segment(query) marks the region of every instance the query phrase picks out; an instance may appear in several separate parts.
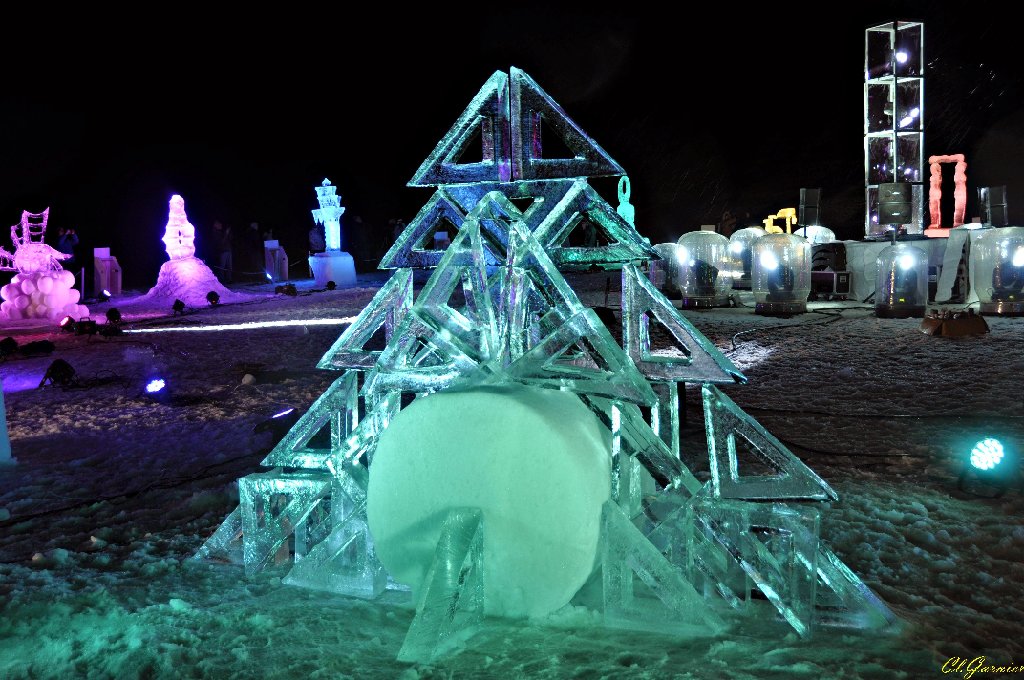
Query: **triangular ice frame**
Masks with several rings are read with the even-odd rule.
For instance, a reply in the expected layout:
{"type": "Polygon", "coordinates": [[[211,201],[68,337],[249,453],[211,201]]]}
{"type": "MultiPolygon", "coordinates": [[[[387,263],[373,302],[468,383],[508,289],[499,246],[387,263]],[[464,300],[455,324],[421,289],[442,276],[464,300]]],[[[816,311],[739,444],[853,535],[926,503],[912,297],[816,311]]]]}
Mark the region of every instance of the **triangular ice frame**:
{"type": "Polygon", "coordinates": [[[816,594],[816,621],[819,625],[865,629],[883,629],[894,632],[900,628],[899,619],[869,587],[823,543],[817,557],[818,580],[816,594]]]}
{"type": "Polygon", "coordinates": [[[451,128],[417,170],[407,186],[426,186],[478,182],[506,182],[512,180],[509,156],[509,101],[509,80],[507,74],[498,70],[486,82],[451,128]],[[481,132],[483,147],[483,161],[475,163],[459,163],[458,159],[478,128],[481,132]]]}
{"type": "Polygon", "coordinates": [[[611,501],[606,501],[603,506],[600,563],[602,586],[604,623],[609,626],[633,628],[646,627],[661,631],[668,630],[696,635],[718,635],[726,629],[725,623],[685,578],[681,569],[670,562],[633,524],[618,505],[611,501]],[[637,576],[657,597],[659,602],[641,602],[634,594],[634,580],[637,576]]]}
{"type": "Polygon", "coordinates": [[[264,569],[286,548],[289,537],[306,519],[316,506],[330,495],[331,477],[328,473],[302,471],[286,474],[276,470],[271,472],[252,474],[239,479],[239,491],[242,520],[243,556],[246,575],[250,576],[264,569]],[[284,507],[278,507],[283,498],[284,507]]]}
{"type": "Polygon", "coordinates": [[[477,349],[472,355],[475,362],[484,363],[496,354],[498,342],[498,330],[490,292],[488,288],[487,268],[479,221],[474,210],[473,215],[465,222],[432,275],[418,295],[414,309],[423,318],[432,321],[435,326],[463,339],[463,344],[477,349]],[[451,296],[461,282],[468,316],[450,306],[451,296]]]}
{"type": "Polygon", "coordinates": [[[444,656],[477,632],[484,614],[484,581],[483,564],[484,532],[483,517],[480,509],[460,507],[449,510],[442,526],[433,561],[426,575],[417,603],[415,616],[398,655],[398,661],[428,663],[444,656]]]}
{"type": "Polygon", "coordinates": [[[326,462],[326,468],[337,477],[341,476],[348,467],[358,464],[368,466],[381,434],[385,431],[401,408],[401,392],[396,391],[384,392],[371,398],[371,394],[367,389],[369,377],[363,391],[368,410],[355,430],[338,445],[326,462]]]}
{"type": "Polygon", "coordinates": [[[431,197],[396,240],[384,256],[378,266],[381,269],[391,269],[403,267],[426,268],[436,267],[445,251],[419,248],[416,247],[419,242],[433,232],[438,224],[445,218],[460,229],[465,218],[465,211],[456,204],[448,194],[446,188],[440,188],[431,197]]]}
{"type": "Polygon", "coordinates": [[[702,389],[711,478],[711,490],[715,498],[759,500],[811,499],[818,500],[839,500],[836,492],[762,426],[713,385],[705,384],[702,389]],[[764,477],[745,477],[736,459],[735,436],[742,436],[751,444],[751,449],[763,458],[765,463],[779,471],[778,476],[764,477]]]}
{"type": "Polygon", "coordinates": [[[412,306],[413,296],[413,277],[411,269],[400,269],[380,288],[373,298],[333,344],[316,365],[319,369],[371,369],[376,363],[382,351],[365,351],[364,346],[383,324],[385,331],[385,339],[390,342],[395,329],[407,309],[412,306]]]}
{"type": "Polygon", "coordinates": [[[484,196],[492,192],[498,192],[510,201],[516,199],[529,198],[534,200],[524,211],[512,203],[521,214],[518,220],[524,222],[530,231],[535,231],[553,209],[575,185],[576,180],[572,179],[525,182],[468,184],[450,186],[444,188],[450,198],[455,201],[464,213],[471,213],[484,196]]]}
{"type": "Polygon", "coordinates": [[[360,465],[346,465],[342,474],[335,478],[331,497],[332,531],[300,559],[297,551],[295,564],[282,583],[364,598],[375,598],[387,588],[388,575],[376,556],[366,517],[366,468],[360,465]]]}
{"type": "Polygon", "coordinates": [[[820,515],[816,507],[805,506],[794,507],[776,503],[757,503],[713,498],[705,487],[694,499],[687,509],[687,551],[690,583],[703,584],[704,593],[721,595],[734,607],[751,606],[751,587],[759,590],[791,627],[804,638],[811,634],[815,620],[816,587],[819,582],[817,560],[819,553],[820,515]]]}
{"type": "Polygon", "coordinates": [[[612,434],[613,468],[616,463],[616,458],[622,454],[635,457],[662,486],[679,491],[686,498],[698,492],[702,485],[682,462],[653,431],[636,405],[594,395],[580,395],[583,401],[612,434]]]}
{"type": "Polygon", "coordinates": [[[238,564],[243,564],[242,521],[241,509],[239,505],[223,521],[216,531],[207,539],[196,553],[189,560],[196,561],[211,561],[238,564]]]}
{"type": "Polygon", "coordinates": [[[569,388],[576,393],[614,398],[651,406],[657,401],[653,391],[592,310],[584,309],[573,316],[506,368],[506,377],[529,385],[557,389],[569,388]],[[583,340],[590,346],[584,348],[583,356],[569,364],[559,363],[568,350],[577,346],[583,340]]]}
{"type": "Polygon", "coordinates": [[[570,119],[562,108],[527,74],[513,66],[510,70],[510,113],[512,157],[512,173],[515,180],[529,180],[594,176],[625,175],[624,169],[616,162],[574,122],[570,119]],[[561,136],[566,146],[575,154],[575,158],[565,159],[546,159],[542,157],[541,116],[547,122],[551,129],[561,136]]]}
{"type": "Polygon", "coordinates": [[[746,383],[746,378],[727,357],[683,316],[674,306],[636,266],[628,265],[622,268],[623,343],[629,355],[642,373],[650,379],[666,381],[713,383],[746,383]],[[651,315],[688,351],[689,356],[676,358],[660,357],[650,354],[649,326],[651,315]]]}
{"type": "Polygon", "coordinates": [[[547,214],[544,220],[535,230],[535,235],[561,270],[587,269],[593,267],[618,268],[622,263],[646,260],[656,256],[655,252],[647,241],[627,222],[583,178],[574,182],[572,187],[547,214]],[[599,229],[603,230],[608,240],[608,245],[595,247],[566,247],[561,245],[577,223],[581,214],[587,216],[599,229]]]}
{"type": "Polygon", "coordinates": [[[358,425],[358,372],[347,371],[337,379],[326,390],[295,423],[288,432],[277,444],[260,465],[271,467],[293,467],[311,469],[326,469],[327,460],[346,438],[351,435],[358,425]],[[312,448],[308,444],[329,421],[331,430],[330,449],[312,448]]]}
{"type": "Polygon", "coordinates": [[[480,350],[473,337],[458,337],[446,329],[440,328],[431,320],[424,317],[421,311],[415,307],[406,314],[398,328],[392,341],[384,351],[378,361],[376,370],[367,376],[364,390],[371,392],[411,392],[420,393],[435,392],[449,385],[462,374],[467,374],[479,365],[480,350]]]}

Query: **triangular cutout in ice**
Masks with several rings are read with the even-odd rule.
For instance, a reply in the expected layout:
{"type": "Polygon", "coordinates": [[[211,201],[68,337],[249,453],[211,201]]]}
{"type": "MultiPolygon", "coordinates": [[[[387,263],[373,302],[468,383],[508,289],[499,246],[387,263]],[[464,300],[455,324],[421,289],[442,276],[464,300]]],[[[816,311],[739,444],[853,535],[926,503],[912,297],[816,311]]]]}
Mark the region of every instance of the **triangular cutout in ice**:
{"type": "Polygon", "coordinates": [[[577,394],[591,394],[653,406],[657,398],[644,378],[617,344],[592,310],[584,309],[567,320],[507,368],[507,377],[528,384],[559,389],[569,384],[577,394]],[[586,360],[570,366],[558,363],[564,352],[584,339],[590,344],[584,350],[588,355],[586,360]]]}
{"type": "Polygon", "coordinates": [[[636,266],[626,265],[622,271],[623,342],[630,356],[644,375],[651,379],[709,383],[746,383],[746,378],[730,360],[687,320],[683,317],[675,307],[636,266]],[[652,318],[686,350],[686,356],[674,357],[651,354],[650,327],[652,318]]]}
{"type": "Polygon", "coordinates": [[[544,220],[535,230],[536,237],[560,270],[576,270],[594,267],[617,268],[624,263],[646,260],[656,255],[650,244],[627,222],[583,178],[575,181],[572,187],[547,214],[544,220]],[[579,224],[584,217],[592,223],[607,245],[588,247],[567,247],[563,245],[570,231],[579,224]]]}
{"type": "Polygon", "coordinates": [[[498,70],[491,76],[460,116],[455,123],[417,170],[407,186],[424,186],[476,182],[504,182],[511,181],[509,153],[509,130],[508,75],[498,70]],[[467,150],[468,145],[476,138],[480,139],[482,161],[462,164],[459,159],[467,150]]]}
{"type": "Polygon", "coordinates": [[[479,508],[452,508],[448,513],[442,526],[433,561],[427,572],[421,592],[417,594],[416,613],[398,655],[398,661],[428,663],[446,655],[478,631],[484,612],[484,577],[483,569],[484,527],[482,513],[479,508]]]}
{"type": "Polygon", "coordinates": [[[862,629],[886,629],[893,632],[900,628],[899,619],[867,585],[825,545],[821,543],[817,560],[818,577],[815,607],[816,622],[820,625],[862,629]]]}
{"type": "Polygon", "coordinates": [[[384,256],[378,266],[382,269],[391,269],[403,267],[412,267],[423,268],[436,266],[445,251],[434,249],[433,234],[442,226],[452,224],[456,230],[460,228],[465,218],[465,213],[453,200],[443,187],[436,191],[399,236],[384,256]]]}
{"type": "Polygon", "coordinates": [[[311,469],[324,469],[328,459],[341,443],[356,429],[359,420],[358,409],[358,371],[346,371],[322,394],[296,422],[288,432],[277,444],[261,464],[270,467],[293,467],[311,469]],[[309,445],[325,426],[330,430],[330,448],[316,447],[309,445]]]}
{"type": "Polygon", "coordinates": [[[324,499],[330,497],[331,475],[325,472],[300,471],[286,474],[279,471],[253,474],[239,479],[239,491],[242,520],[243,553],[246,574],[250,576],[266,568],[271,562],[287,561],[290,557],[288,547],[288,539],[324,499]]]}
{"type": "Polygon", "coordinates": [[[515,180],[529,180],[626,174],[622,167],[616,162],[568,116],[564,111],[527,73],[513,66],[510,70],[510,110],[512,173],[515,180]],[[541,137],[541,118],[550,125],[552,136],[557,135],[572,154],[572,158],[550,158],[545,154],[541,137]]]}
{"type": "Polygon", "coordinates": [[[634,525],[617,504],[606,500],[602,512],[602,533],[599,560],[602,583],[603,616],[605,625],[612,627],[638,628],[696,635],[719,635],[727,628],[723,620],[686,579],[680,567],[671,563],[634,525]],[[647,590],[655,599],[640,597],[638,580],[647,586],[647,590]]]}
{"type": "Polygon", "coordinates": [[[809,499],[824,500],[838,500],[838,495],[830,486],[786,448],[781,442],[713,385],[705,384],[703,388],[704,415],[711,475],[711,491],[716,498],[763,500],[809,499]],[[748,477],[743,474],[742,466],[737,459],[735,440],[738,436],[744,438],[751,444],[751,451],[764,458],[767,464],[778,470],[778,474],[768,477],[748,477]]]}
{"type": "Polygon", "coordinates": [[[406,311],[412,306],[413,296],[413,277],[411,269],[400,269],[394,273],[385,285],[381,287],[370,302],[359,314],[354,322],[347,328],[318,362],[317,369],[369,369],[375,365],[382,351],[366,349],[366,345],[383,325],[385,332],[385,340],[390,341],[395,328],[400,322],[406,311]]]}
{"type": "Polygon", "coordinates": [[[331,498],[332,527],[329,534],[300,559],[296,556],[296,563],[282,582],[289,585],[296,585],[363,598],[375,598],[386,589],[388,578],[386,571],[377,558],[367,524],[365,484],[366,468],[360,465],[345,465],[343,474],[335,478],[331,498]],[[352,472],[361,475],[359,480],[353,477],[352,472]]]}

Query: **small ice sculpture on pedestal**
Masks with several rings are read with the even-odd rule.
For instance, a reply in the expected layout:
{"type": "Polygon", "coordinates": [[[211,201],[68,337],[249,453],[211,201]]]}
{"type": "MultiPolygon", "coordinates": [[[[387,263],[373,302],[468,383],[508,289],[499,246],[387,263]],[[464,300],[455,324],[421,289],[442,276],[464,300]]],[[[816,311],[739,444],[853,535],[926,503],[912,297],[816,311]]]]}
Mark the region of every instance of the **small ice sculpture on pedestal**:
{"type": "Polygon", "coordinates": [[[309,256],[309,264],[314,276],[315,286],[325,286],[329,280],[340,286],[355,284],[356,276],[353,258],[350,254],[341,250],[341,234],[340,219],[345,210],[340,204],[340,199],[335,188],[326,177],[320,186],[316,188],[317,196],[320,208],[311,211],[315,222],[324,225],[325,233],[326,251],[309,256]]]}
{"type": "Polygon", "coordinates": [[[712,384],[744,383],[745,376],[662,295],[640,267],[656,253],[630,222],[592,190],[588,177],[626,174],[528,75],[516,68],[492,76],[409,183],[439,187],[380,264],[398,270],[322,358],[318,368],[344,371],[262,462],[273,469],[240,480],[240,504],[194,557],[244,562],[247,574],[291,562],[283,582],[365,598],[390,590],[411,590],[416,614],[397,658],[427,664],[465,644],[490,615],[539,621],[566,606],[591,609],[597,625],[720,638],[741,614],[756,615],[765,634],[810,636],[815,626],[834,622],[884,628],[896,619],[820,540],[819,509],[787,506],[785,501],[835,500],[833,489],[712,384]],[[711,480],[702,484],[681,461],[679,443],[679,383],[702,383],[711,480]],[[575,293],[560,269],[622,270],[621,343],[575,293]],[[600,246],[569,247],[565,240],[584,217],[605,233],[600,246]],[[545,158],[540,131],[543,119],[574,156],[545,158]],[[445,221],[458,230],[444,251],[422,248],[445,221]],[[414,290],[412,266],[435,267],[422,289],[414,290]],[[471,142],[480,139],[483,161],[459,163],[471,142]],[[365,347],[383,327],[386,347],[378,352],[365,347]]]}
{"type": "Polygon", "coordinates": [[[56,322],[65,316],[71,316],[76,319],[87,317],[89,313],[86,306],[79,304],[80,292],[74,288],[75,278],[73,273],[62,268],[60,262],[71,256],[59,252],[43,242],[47,225],[49,208],[40,213],[23,212],[20,223],[11,227],[11,237],[16,251],[12,254],[0,247],[0,271],[16,271],[9,284],[0,287],[0,297],[4,298],[0,306],[0,317],[11,320],[41,318],[56,322]]]}

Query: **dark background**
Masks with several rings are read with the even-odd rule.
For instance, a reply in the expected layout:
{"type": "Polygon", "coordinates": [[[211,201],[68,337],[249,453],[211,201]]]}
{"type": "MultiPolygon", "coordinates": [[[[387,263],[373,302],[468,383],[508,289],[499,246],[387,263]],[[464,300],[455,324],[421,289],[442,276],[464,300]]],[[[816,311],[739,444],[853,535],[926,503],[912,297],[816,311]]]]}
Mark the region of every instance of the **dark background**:
{"type": "MultiPolygon", "coordinates": [[[[60,13],[10,23],[0,51],[0,219],[15,224],[22,210],[51,209],[49,241],[61,226],[77,227],[83,239],[78,254],[91,264],[91,247],[109,245],[122,264],[126,287],[149,287],[166,256],[161,242],[171,193],[180,193],[198,233],[198,254],[210,261],[207,232],[216,218],[241,231],[253,220],[273,229],[295,263],[304,259],[317,183],[329,176],[342,195],[344,248],[360,253],[390,238],[388,219],[411,219],[431,193],[404,185],[491,73],[515,65],[530,74],[631,176],[638,229],[656,244],[720,219],[724,210],[749,211],[755,224],[767,213],[798,204],[799,187],[822,187],[822,223],[849,240],[863,236],[863,29],[895,19],[925,21],[926,91],[925,154],[966,153],[969,190],[968,219],[977,214],[976,187],[1006,184],[1011,224],[1024,224],[1024,99],[1020,79],[1020,39],[1003,3],[930,2],[786,4],[752,9],[732,3],[687,4],[639,3],[601,11],[579,3],[522,3],[480,7],[434,4],[410,11],[389,4],[247,10],[228,17],[170,7],[104,17],[95,9],[76,17],[60,13]]],[[[614,182],[594,183],[614,203],[614,182]]],[[[307,276],[304,264],[292,276],[307,276]]]]}

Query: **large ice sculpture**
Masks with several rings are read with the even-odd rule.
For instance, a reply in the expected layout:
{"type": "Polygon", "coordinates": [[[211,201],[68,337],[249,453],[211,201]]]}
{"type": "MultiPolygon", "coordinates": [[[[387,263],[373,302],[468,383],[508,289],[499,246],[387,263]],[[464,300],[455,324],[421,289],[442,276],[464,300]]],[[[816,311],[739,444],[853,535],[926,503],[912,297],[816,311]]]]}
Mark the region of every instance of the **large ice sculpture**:
{"type": "Polygon", "coordinates": [[[818,509],[783,501],[834,500],[834,490],[712,384],[745,383],[744,375],[663,296],[641,268],[657,255],[632,224],[591,189],[585,175],[625,174],[528,75],[515,68],[491,77],[409,183],[439,188],[383,259],[380,267],[398,269],[317,365],[343,372],[262,462],[275,469],[242,479],[241,505],[198,552],[195,559],[243,561],[249,573],[291,560],[285,582],[364,598],[411,586],[417,611],[398,658],[429,663],[461,646],[485,623],[484,614],[542,616],[563,603],[593,609],[602,625],[694,635],[722,636],[739,613],[751,612],[765,620],[764,634],[785,634],[766,623],[772,619],[806,637],[819,625],[891,626],[894,616],[819,539],[818,509]],[[592,269],[622,270],[622,344],[576,294],[560,270],[592,269]],[[684,465],[679,448],[679,383],[702,383],[711,479],[703,483],[684,465]],[[566,238],[585,218],[606,232],[601,246],[566,246],[566,238]],[[545,158],[540,129],[543,118],[573,152],[573,158],[545,158]],[[445,250],[427,249],[428,237],[446,220],[458,230],[445,250]],[[460,161],[472,139],[482,139],[482,162],[460,161]],[[435,268],[417,294],[411,266],[435,268]],[[382,329],[386,346],[371,346],[382,329]]]}
{"type": "Polygon", "coordinates": [[[207,295],[212,291],[218,293],[220,302],[231,302],[246,299],[250,296],[231,291],[221,284],[211,269],[200,259],[195,257],[194,237],[196,228],[188,221],[183,197],[174,194],[169,201],[169,214],[163,237],[169,260],[161,265],[156,285],[143,295],[120,303],[120,307],[160,304],[169,306],[178,298],[191,307],[209,306],[207,295]]]}
{"type": "Polygon", "coordinates": [[[316,188],[317,197],[320,208],[312,211],[315,223],[324,225],[325,230],[326,252],[312,254],[309,258],[309,263],[314,275],[314,281],[317,286],[325,286],[328,281],[332,281],[337,285],[350,285],[355,283],[356,276],[353,258],[350,254],[341,250],[341,234],[340,219],[346,209],[341,206],[336,187],[331,184],[329,179],[325,178],[320,186],[316,188]]]}
{"type": "Polygon", "coordinates": [[[967,198],[966,177],[966,170],[967,166],[964,154],[952,154],[950,155],[933,155],[928,158],[930,169],[930,179],[928,196],[929,214],[930,223],[927,229],[937,229],[942,227],[941,212],[942,180],[941,163],[954,163],[954,202],[953,227],[958,227],[964,224],[967,198]]]}
{"type": "Polygon", "coordinates": [[[43,243],[47,226],[49,207],[41,213],[22,212],[21,222],[11,227],[11,236],[15,249],[13,254],[0,247],[0,271],[16,271],[10,283],[0,288],[0,317],[11,320],[41,318],[56,322],[65,316],[71,316],[76,319],[89,316],[88,308],[80,303],[80,291],[74,288],[75,278],[73,273],[62,268],[60,262],[71,257],[43,243]]]}

